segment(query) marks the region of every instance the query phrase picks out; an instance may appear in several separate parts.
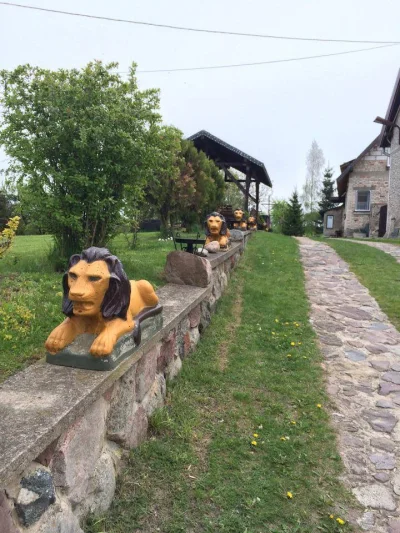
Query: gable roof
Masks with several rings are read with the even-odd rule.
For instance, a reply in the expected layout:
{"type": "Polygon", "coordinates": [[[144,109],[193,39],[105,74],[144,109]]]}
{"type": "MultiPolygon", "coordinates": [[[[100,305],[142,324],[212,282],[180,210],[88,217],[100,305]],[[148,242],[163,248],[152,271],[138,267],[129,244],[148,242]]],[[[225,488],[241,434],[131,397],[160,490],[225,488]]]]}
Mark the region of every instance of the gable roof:
{"type": "MultiPolygon", "coordinates": [[[[400,106],[400,68],[398,73],[394,87],[389,104],[386,114],[385,119],[391,122],[395,120],[398,110],[400,106]]],[[[391,130],[392,130],[391,126],[387,126],[383,125],[381,130],[380,139],[380,147],[389,147],[390,145],[391,130]]]]}
{"type": "Polygon", "coordinates": [[[337,188],[339,196],[340,197],[344,195],[347,189],[349,176],[358,162],[372,149],[374,145],[379,145],[381,135],[378,135],[360,154],[357,158],[347,163],[342,164],[341,167],[342,172],[340,176],[336,180],[337,184],[337,188]]]}
{"type": "Polygon", "coordinates": [[[250,166],[253,178],[258,181],[272,188],[271,181],[264,163],[222,140],[205,130],[201,130],[186,139],[193,142],[197,149],[202,151],[219,166],[219,163],[236,169],[243,172],[246,166],[250,166]]]}

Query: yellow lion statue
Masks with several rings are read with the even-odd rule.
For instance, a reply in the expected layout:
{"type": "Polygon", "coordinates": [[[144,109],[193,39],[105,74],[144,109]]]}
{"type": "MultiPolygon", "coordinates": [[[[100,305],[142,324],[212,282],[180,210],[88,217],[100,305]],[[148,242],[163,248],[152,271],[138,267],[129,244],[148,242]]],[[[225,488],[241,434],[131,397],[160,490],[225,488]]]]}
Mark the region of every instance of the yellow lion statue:
{"type": "Polygon", "coordinates": [[[70,343],[79,335],[85,333],[90,333],[98,335],[90,347],[90,352],[93,356],[102,357],[110,354],[119,338],[126,333],[132,332],[136,342],[140,344],[140,317],[158,314],[162,309],[158,302],[158,298],[151,284],[145,280],[135,281],[129,281],[118,258],[110,253],[106,248],[91,247],[81,253],[70,258],[68,269],[63,278],[63,298],[62,311],[68,317],[52,331],[45,344],[47,350],[51,355],[57,353],[70,343]]]}

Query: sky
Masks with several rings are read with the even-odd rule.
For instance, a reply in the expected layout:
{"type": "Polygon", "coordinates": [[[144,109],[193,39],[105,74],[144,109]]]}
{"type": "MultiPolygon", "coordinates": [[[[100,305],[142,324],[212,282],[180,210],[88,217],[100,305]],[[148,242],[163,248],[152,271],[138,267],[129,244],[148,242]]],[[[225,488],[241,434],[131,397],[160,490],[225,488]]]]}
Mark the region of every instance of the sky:
{"type": "MultiPolygon", "coordinates": [[[[177,126],[187,136],[204,129],[263,162],[273,182],[273,199],[288,198],[296,187],[300,192],[306,177],[305,160],[313,139],[322,148],[327,163],[334,168],[334,176],[338,177],[340,163],[356,158],[380,132],[380,126],[373,123],[374,117],[385,115],[400,64],[400,45],[353,54],[286,63],[197,71],[145,73],[140,70],[185,68],[266,61],[340,52],[376,46],[372,44],[311,42],[254,38],[189,32],[53,14],[0,5],[0,69],[11,69],[26,63],[52,69],[82,67],[94,59],[106,62],[116,61],[120,72],[125,73],[133,61],[138,64],[139,88],[160,88],[163,122],[177,126]]],[[[28,5],[109,17],[227,31],[305,37],[358,40],[400,41],[400,2],[393,0],[323,0],[246,0],[203,0],[199,2],[184,0],[95,0],[25,0],[28,5]]],[[[0,150],[0,168],[6,166],[6,155],[0,150]]]]}

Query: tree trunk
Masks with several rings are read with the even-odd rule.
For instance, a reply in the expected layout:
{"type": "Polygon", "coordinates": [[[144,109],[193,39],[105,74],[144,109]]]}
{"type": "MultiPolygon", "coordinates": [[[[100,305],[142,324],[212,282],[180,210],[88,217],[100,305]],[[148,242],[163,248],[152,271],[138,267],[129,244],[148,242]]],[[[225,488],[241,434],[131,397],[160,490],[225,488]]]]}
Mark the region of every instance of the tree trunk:
{"type": "Polygon", "coordinates": [[[163,236],[167,236],[169,234],[170,228],[170,213],[169,206],[165,205],[161,207],[160,212],[161,228],[161,232],[163,236]]]}

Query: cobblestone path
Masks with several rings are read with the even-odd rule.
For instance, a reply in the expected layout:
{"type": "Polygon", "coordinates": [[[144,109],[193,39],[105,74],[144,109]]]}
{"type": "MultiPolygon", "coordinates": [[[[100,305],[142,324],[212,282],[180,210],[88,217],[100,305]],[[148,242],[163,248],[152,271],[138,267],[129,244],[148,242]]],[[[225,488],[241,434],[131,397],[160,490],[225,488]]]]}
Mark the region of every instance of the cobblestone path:
{"type": "Polygon", "coordinates": [[[339,240],[344,240],[347,242],[353,242],[370,246],[378,249],[392,256],[396,259],[399,264],[400,262],[400,245],[393,245],[389,243],[385,243],[373,242],[366,240],[341,239],[339,240]]]}
{"type": "Polygon", "coordinates": [[[331,417],[338,435],[339,448],[346,470],[344,480],[364,508],[359,524],[362,530],[377,533],[400,533],[400,422],[400,335],[366,289],[349,270],[347,264],[327,245],[304,238],[299,238],[301,258],[306,278],[306,289],[311,305],[311,322],[317,334],[324,357],[328,392],[335,406],[331,417]]]}

